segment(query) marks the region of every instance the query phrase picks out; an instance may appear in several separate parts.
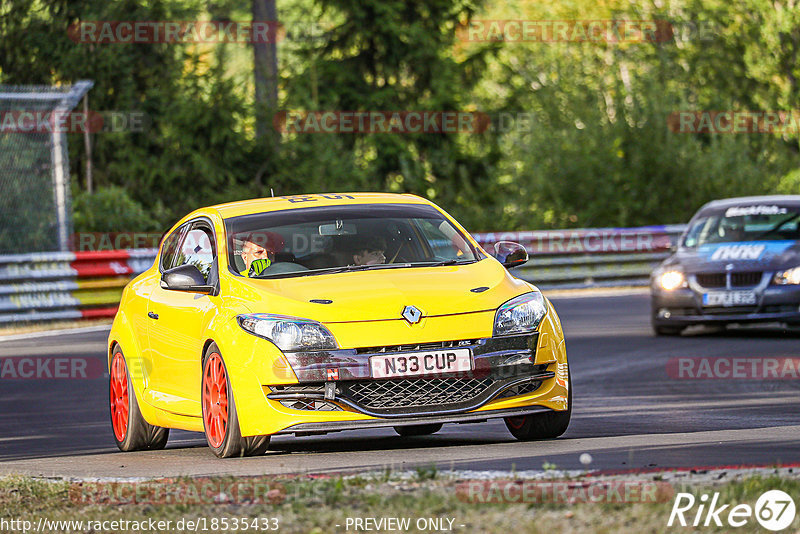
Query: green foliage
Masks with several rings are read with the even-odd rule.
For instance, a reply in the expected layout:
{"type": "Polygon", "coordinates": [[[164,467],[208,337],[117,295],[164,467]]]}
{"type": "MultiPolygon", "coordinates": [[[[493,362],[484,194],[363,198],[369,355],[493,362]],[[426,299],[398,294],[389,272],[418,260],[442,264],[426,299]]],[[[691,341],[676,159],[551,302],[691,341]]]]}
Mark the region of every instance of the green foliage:
{"type": "Polygon", "coordinates": [[[76,232],[117,232],[121,231],[138,232],[157,231],[159,228],[157,223],[145,210],[141,205],[130,197],[126,190],[118,186],[109,186],[93,194],[80,191],[73,197],[74,228],[76,232]]]}
{"type": "Polygon", "coordinates": [[[87,44],[70,40],[67,29],[78,21],[127,20],[248,20],[250,0],[225,0],[206,3],[199,0],[3,0],[0,4],[0,84],[51,84],[91,78],[90,109],[145,112],[149,119],[145,131],[93,134],[94,196],[82,192],[85,157],[81,136],[69,135],[76,231],[162,229],[195,207],[243,198],[304,192],[378,190],[416,193],[437,201],[473,231],[588,226],[622,226],[685,221],[702,203],[717,197],[777,192],[800,193],[798,135],[675,133],[668,128],[669,114],[682,110],[791,110],[799,107],[800,14],[765,0],[675,0],[643,6],[621,1],[511,2],[456,0],[279,0],[279,17],[291,33],[314,21],[326,30],[312,39],[279,42],[280,108],[295,110],[471,110],[518,117],[509,130],[495,127],[483,134],[286,134],[277,148],[255,135],[251,49],[244,43],[87,44]],[[668,20],[675,29],[675,38],[659,42],[467,43],[460,41],[457,27],[473,19],[580,20],[668,20]],[[533,117],[532,127],[524,128],[519,113],[533,117]]]}

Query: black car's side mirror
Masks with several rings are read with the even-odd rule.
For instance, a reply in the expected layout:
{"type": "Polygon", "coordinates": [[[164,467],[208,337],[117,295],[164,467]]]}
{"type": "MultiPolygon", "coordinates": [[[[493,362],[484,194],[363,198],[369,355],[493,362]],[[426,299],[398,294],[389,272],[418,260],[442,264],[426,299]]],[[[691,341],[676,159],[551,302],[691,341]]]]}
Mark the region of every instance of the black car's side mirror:
{"type": "Polygon", "coordinates": [[[191,292],[209,294],[215,291],[215,287],[207,284],[204,277],[196,265],[188,264],[184,264],[165,271],[162,275],[161,280],[161,287],[168,290],[191,292]]]}
{"type": "Polygon", "coordinates": [[[507,241],[500,241],[494,244],[494,252],[493,256],[504,266],[507,268],[517,267],[525,263],[529,260],[529,256],[524,246],[518,243],[507,241]]]}

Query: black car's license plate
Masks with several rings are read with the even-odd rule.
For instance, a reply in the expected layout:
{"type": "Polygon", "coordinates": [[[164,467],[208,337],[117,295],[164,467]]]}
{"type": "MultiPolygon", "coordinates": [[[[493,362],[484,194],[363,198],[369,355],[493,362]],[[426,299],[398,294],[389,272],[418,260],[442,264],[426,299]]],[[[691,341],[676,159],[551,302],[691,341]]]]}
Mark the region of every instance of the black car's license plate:
{"type": "Polygon", "coordinates": [[[755,305],[757,302],[755,291],[717,291],[703,294],[703,306],[721,306],[726,307],[755,305]]]}

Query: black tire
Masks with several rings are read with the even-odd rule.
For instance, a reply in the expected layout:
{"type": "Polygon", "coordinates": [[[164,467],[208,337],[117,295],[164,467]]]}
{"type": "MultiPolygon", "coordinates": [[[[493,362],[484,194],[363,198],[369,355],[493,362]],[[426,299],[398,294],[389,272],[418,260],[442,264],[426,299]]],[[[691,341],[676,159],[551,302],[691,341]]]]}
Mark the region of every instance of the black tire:
{"type": "Polygon", "coordinates": [[[523,441],[528,441],[546,439],[553,439],[562,435],[567,429],[570,423],[572,406],[573,392],[572,383],[568,370],[568,408],[564,411],[554,411],[545,413],[503,418],[510,433],[518,440],[523,441]]]}
{"type": "Polygon", "coordinates": [[[166,446],[169,436],[169,429],[148,424],[142,416],[130,377],[126,360],[120,346],[116,344],[112,350],[112,366],[109,374],[110,416],[112,424],[112,434],[119,449],[124,452],[146,450],[160,450],[166,446]],[[127,422],[123,425],[119,425],[115,419],[120,413],[115,411],[115,406],[122,408],[127,405],[127,422]],[[125,381],[126,387],[127,404],[123,402],[123,397],[114,389],[115,385],[121,385],[117,378],[125,381]],[[121,362],[121,367],[117,369],[117,357],[121,362]],[[115,372],[124,372],[124,377],[115,374],[115,372]]]}
{"type": "Polygon", "coordinates": [[[394,428],[395,432],[401,436],[407,437],[412,436],[418,436],[434,434],[442,428],[443,424],[439,423],[437,424],[424,424],[418,425],[396,426],[394,428]]]}
{"type": "Polygon", "coordinates": [[[203,369],[201,387],[201,400],[204,431],[208,445],[217,457],[222,458],[253,456],[259,456],[264,454],[268,448],[270,440],[270,435],[243,437],[241,435],[235,403],[230,382],[228,378],[227,368],[216,344],[212,343],[207,350],[203,360],[203,369]],[[209,365],[217,360],[214,356],[218,357],[224,372],[227,403],[227,414],[224,437],[220,443],[210,432],[208,423],[206,398],[207,374],[209,365]]]}
{"type": "Polygon", "coordinates": [[[667,326],[652,324],[655,335],[660,336],[680,336],[686,327],[672,326],[667,326]]]}

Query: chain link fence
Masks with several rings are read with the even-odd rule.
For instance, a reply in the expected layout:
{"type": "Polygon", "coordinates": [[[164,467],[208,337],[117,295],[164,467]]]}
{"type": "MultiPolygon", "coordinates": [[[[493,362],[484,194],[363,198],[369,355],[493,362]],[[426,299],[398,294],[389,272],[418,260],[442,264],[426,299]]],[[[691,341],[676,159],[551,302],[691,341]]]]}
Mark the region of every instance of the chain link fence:
{"type": "Polygon", "coordinates": [[[14,86],[0,85],[0,254],[57,251],[68,251],[71,231],[70,181],[66,129],[58,124],[58,115],[69,114],[93,85],[92,81],[80,81],[70,86],[14,86]]]}

